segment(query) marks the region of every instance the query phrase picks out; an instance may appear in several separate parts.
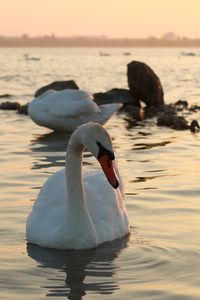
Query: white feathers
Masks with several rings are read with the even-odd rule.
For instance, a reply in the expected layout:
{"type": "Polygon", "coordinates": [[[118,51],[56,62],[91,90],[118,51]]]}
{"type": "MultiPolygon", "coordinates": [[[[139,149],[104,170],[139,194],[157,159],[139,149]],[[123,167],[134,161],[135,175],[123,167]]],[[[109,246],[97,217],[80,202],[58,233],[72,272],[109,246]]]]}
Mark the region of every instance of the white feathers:
{"type": "Polygon", "coordinates": [[[54,130],[67,131],[72,131],[82,124],[92,121],[104,124],[115,112],[121,108],[122,104],[118,103],[109,104],[103,105],[98,106],[93,100],[90,94],[84,91],[80,90],[76,90],[66,89],[67,90],[57,91],[49,90],[40,96],[32,100],[28,107],[28,113],[34,122],[41,126],[47,127],[54,130]]]}
{"type": "MultiPolygon", "coordinates": [[[[99,139],[103,146],[107,146],[112,149],[111,141],[108,134],[104,128],[96,124],[91,123],[77,129],[71,137],[68,148],[66,159],[66,168],[61,170],[49,177],[40,192],[27,221],[26,231],[29,242],[45,247],[63,249],[86,249],[95,247],[99,244],[119,238],[129,233],[129,223],[123,198],[122,189],[122,182],[119,188],[113,189],[100,169],[100,172],[82,171],[82,153],[84,146],[79,141],[84,140],[84,136],[92,136],[91,140],[88,144],[88,150],[95,149],[94,145],[99,139]],[[93,133],[96,129],[96,135],[93,133]]],[[[117,169],[115,173],[119,174],[117,169]]]]}

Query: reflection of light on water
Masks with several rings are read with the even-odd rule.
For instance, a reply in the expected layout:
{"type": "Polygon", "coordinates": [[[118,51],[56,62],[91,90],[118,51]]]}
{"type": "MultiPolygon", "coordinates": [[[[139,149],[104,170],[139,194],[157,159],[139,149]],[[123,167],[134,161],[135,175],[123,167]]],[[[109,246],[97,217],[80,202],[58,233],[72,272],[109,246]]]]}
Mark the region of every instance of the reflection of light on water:
{"type": "Polygon", "coordinates": [[[118,267],[115,261],[123,250],[128,247],[129,236],[125,236],[125,237],[103,244],[96,248],[88,250],[60,250],[44,248],[31,244],[27,244],[27,252],[30,257],[40,263],[37,267],[52,268],[63,271],[62,272],[67,274],[64,277],[60,275],[50,279],[53,284],[48,285],[43,287],[49,290],[46,296],[68,296],[68,299],[82,299],[82,297],[89,292],[100,294],[112,294],[116,289],[120,289],[115,275],[118,269],[118,267]]]}
{"type": "Polygon", "coordinates": [[[164,142],[152,143],[136,143],[134,149],[139,150],[151,149],[151,148],[163,146],[167,145],[172,142],[168,141],[162,141],[164,142]]]}

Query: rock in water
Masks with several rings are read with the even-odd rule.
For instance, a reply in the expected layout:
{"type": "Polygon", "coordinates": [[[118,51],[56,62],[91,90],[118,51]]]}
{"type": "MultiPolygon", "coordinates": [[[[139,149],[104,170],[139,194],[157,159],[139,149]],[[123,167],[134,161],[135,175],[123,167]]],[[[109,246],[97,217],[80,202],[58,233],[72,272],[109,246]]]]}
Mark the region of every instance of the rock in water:
{"type": "Polygon", "coordinates": [[[101,92],[93,94],[94,100],[97,104],[101,104],[116,103],[120,102],[120,103],[133,105],[134,106],[140,106],[140,105],[135,99],[132,95],[130,91],[125,89],[114,88],[106,92],[101,92]]]}
{"type": "Polygon", "coordinates": [[[157,120],[157,124],[158,126],[162,126],[169,127],[176,130],[185,130],[190,129],[190,126],[189,126],[187,121],[183,116],[179,116],[175,114],[168,113],[164,113],[160,115],[157,120]]]}
{"type": "Polygon", "coordinates": [[[39,96],[48,90],[54,90],[58,91],[66,89],[79,89],[78,85],[76,84],[74,80],[68,80],[66,81],[55,81],[50,84],[47,85],[42,87],[36,91],[34,96],[37,97],[39,96]]]}
{"type": "Polygon", "coordinates": [[[191,132],[196,133],[194,132],[199,132],[200,130],[200,126],[197,120],[192,120],[191,125],[190,123],[190,128],[191,132]]]}
{"type": "Polygon", "coordinates": [[[130,90],[132,94],[137,100],[138,101],[143,101],[147,106],[148,107],[153,106],[161,108],[164,104],[164,93],[162,85],[160,79],[148,65],[142,62],[136,61],[131,61],[127,66],[128,68],[127,73],[128,79],[128,83],[130,90]]]}
{"type": "Polygon", "coordinates": [[[13,102],[7,101],[0,104],[0,109],[5,110],[18,110],[20,106],[21,105],[17,102],[13,102]]]}

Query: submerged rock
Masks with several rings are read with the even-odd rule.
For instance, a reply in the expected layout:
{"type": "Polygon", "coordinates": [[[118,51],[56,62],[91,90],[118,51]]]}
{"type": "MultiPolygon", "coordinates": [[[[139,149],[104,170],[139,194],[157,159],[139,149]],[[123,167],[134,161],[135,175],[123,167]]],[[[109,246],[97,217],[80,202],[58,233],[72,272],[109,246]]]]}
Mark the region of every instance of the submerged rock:
{"type": "Polygon", "coordinates": [[[177,107],[180,107],[182,109],[187,109],[189,104],[188,105],[188,101],[184,100],[179,100],[173,104],[177,107]]]}
{"type": "Polygon", "coordinates": [[[158,117],[157,121],[157,125],[160,126],[164,126],[169,127],[173,129],[180,130],[185,130],[190,129],[190,125],[189,127],[187,120],[182,116],[179,116],[174,114],[168,113],[163,113],[158,117]]]}
{"type": "Polygon", "coordinates": [[[127,114],[129,118],[129,122],[131,118],[133,122],[134,121],[137,121],[142,119],[142,111],[140,107],[131,105],[126,105],[126,107],[125,105],[123,109],[122,107],[121,113],[122,112],[128,113],[127,114]]]}
{"type": "Polygon", "coordinates": [[[0,94],[0,98],[8,98],[6,99],[11,98],[12,98],[12,95],[8,94],[2,94],[1,96],[0,94]]]}
{"type": "Polygon", "coordinates": [[[189,129],[192,132],[199,132],[200,128],[199,124],[197,120],[192,120],[192,121],[189,126],[188,122],[183,115],[180,115],[182,116],[178,115],[181,111],[182,114],[184,112],[188,114],[188,112],[193,111],[189,106],[188,102],[185,100],[179,100],[173,104],[165,105],[163,108],[162,113],[158,116],[157,121],[157,125],[160,126],[164,126],[169,127],[176,130],[185,130],[189,129]]]}
{"type": "Polygon", "coordinates": [[[28,115],[28,103],[24,105],[20,105],[20,107],[18,109],[18,113],[21,114],[28,115]]]}
{"type": "Polygon", "coordinates": [[[66,89],[80,89],[74,80],[68,80],[66,81],[55,81],[47,85],[40,88],[36,91],[34,96],[37,97],[44,93],[45,91],[50,90],[54,90],[58,91],[66,89]]]}
{"type": "Polygon", "coordinates": [[[28,115],[28,103],[24,105],[19,105],[21,104],[17,102],[13,102],[7,101],[6,102],[2,102],[0,105],[0,109],[3,110],[14,110],[18,112],[19,114],[23,114],[28,115]]]}
{"type": "Polygon", "coordinates": [[[189,111],[194,112],[196,112],[200,110],[200,106],[196,105],[194,105],[190,107],[189,110],[189,111]]]}
{"type": "Polygon", "coordinates": [[[147,118],[152,118],[156,116],[157,116],[160,111],[160,109],[156,106],[147,106],[143,108],[144,112],[144,117],[147,118]]]}
{"type": "Polygon", "coordinates": [[[199,124],[197,120],[193,120],[190,125],[190,128],[191,132],[195,133],[196,132],[200,132],[200,128],[199,124]]]}
{"type": "Polygon", "coordinates": [[[151,68],[146,64],[142,62],[136,61],[131,61],[127,66],[128,85],[133,96],[138,102],[140,101],[144,102],[147,106],[148,107],[153,106],[161,108],[164,104],[164,93],[163,88],[161,82],[159,78],[151,68]]]}
{"type": "Polygon", "coordinates": [[[13,102],[7,101],[0,104],[0,109],[5,110],[18,110],[20,106],[21,105],[17,102],[13,102]]]}

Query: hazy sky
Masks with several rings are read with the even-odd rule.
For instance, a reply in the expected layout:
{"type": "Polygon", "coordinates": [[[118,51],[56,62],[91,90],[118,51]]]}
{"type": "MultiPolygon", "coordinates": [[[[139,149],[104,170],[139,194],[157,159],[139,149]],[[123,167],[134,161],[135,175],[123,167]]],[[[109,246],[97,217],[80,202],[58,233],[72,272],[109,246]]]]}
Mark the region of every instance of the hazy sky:
{"type": "Polygon", "coordinates": [[[200,37],[200,0],[0,0],[0,35],[20,35],[24,33],[34,36],[54,33],[61,36],[78,35],[105,35],[109,37],[147,37],[152,35],[160,37],[166,32],[172,31],[181,36],[196,37],[200,37]]]}

